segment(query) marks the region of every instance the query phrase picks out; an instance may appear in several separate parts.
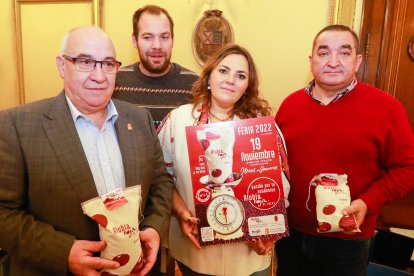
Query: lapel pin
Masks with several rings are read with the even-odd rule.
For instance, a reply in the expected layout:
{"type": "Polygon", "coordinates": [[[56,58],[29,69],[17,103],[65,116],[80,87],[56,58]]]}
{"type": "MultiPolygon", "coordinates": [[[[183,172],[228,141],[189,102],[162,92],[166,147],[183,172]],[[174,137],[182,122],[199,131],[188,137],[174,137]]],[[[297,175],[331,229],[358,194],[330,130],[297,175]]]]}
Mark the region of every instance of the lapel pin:
{"type": "Polygon", "coordinates": [[[130,130],[132,130],[132,126],[129,122],[127,125],[127,129],[130,130]]]}

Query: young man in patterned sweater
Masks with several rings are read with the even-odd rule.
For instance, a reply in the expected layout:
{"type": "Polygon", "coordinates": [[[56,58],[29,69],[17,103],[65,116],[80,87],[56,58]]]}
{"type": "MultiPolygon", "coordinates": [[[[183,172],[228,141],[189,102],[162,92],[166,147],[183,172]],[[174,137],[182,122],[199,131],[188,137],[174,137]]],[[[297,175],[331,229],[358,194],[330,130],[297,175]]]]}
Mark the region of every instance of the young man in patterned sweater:
{"type": "Polygon", "coordinates": [[[198,77],[195,73],[177,64],[170,61],[172,51],[174,34],[173,31],[174,24],[172,18],[165,9],[154,5],[147,5],[137,10],[133,16],[133,29],[132,40],[134,47],[138,49],[140,61],[120,69],[117,75],[116,82],[116,86],[113,97],[118,99],[123,100],[148,108],[154,120],[156,128],[170,110],[180,105],[187,103],[191,93],[191,89],[192,85],[198,77]]]}

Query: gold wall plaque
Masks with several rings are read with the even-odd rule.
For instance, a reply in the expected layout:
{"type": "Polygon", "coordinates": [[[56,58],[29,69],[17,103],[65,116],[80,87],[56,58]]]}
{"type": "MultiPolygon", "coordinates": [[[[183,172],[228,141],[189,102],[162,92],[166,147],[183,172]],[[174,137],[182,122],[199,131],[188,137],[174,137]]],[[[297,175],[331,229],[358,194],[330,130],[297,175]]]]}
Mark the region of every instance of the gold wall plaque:
{"type": "Polygon", "coordinates": [[[201,65],[205,65],[204,64],[210,56],[214,54],[216,50],[227,44],[233,43],[233,31],[231,26],[228,22],[222,15],[222,11],[218,10],[207,10],[197,24],[194,30],[192,40],[193,52],[196,59],[201,65]]]}

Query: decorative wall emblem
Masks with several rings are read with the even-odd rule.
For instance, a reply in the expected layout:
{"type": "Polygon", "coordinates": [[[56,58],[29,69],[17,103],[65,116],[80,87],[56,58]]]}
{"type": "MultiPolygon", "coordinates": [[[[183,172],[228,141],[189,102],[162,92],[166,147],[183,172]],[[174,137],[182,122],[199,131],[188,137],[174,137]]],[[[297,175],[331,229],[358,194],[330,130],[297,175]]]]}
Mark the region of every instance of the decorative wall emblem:
{"type": "Polygon", "coordinates": [[[414,53],[413,49],[414,41],[414,35],[410,40],[407,46],[407,53],[409,57],[411,60],[412,61],[414,62],[414,53]]]}
{"type": "Polygon", "coordinates": [[[222,11],[218,10],[207,10],[197,24],[194,30],[192,39],[193,49],[194,55],[197,61],[202,65],[206,62],[209,57],[214,54],[216,50],[222,47],[223,45],[233,43],[233,31],[230,24],[228,22],[222,15],[222,11]]]}

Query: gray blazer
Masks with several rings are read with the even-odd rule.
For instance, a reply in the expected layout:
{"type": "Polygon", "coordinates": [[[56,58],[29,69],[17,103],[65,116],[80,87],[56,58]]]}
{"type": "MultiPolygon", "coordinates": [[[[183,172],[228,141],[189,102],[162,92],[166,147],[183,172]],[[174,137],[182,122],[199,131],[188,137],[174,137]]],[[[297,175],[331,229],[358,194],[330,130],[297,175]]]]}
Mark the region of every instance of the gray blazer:
{"type": "MultiPolygon", "coordinates": [[[[98,196],[90,169],[68,107],[63,91],[58,96],[7,110],[0,111],[0,247],[11,255],[10,275],[68,275],[67,259],[74,239],[99,240],[97,224],[81,212],[81,203],[87,200],[98,196]]],[[[173,184],[165,169],[161,148],[148,111],[125,102],[113,100],[119,114],[115,125],[123,162],[127,187],[140,184],[142,188],[142,206],[145,217],[139,227],[151,227],[157,230],[162,238],[167,234],[172,200],[173,184]]]]}

